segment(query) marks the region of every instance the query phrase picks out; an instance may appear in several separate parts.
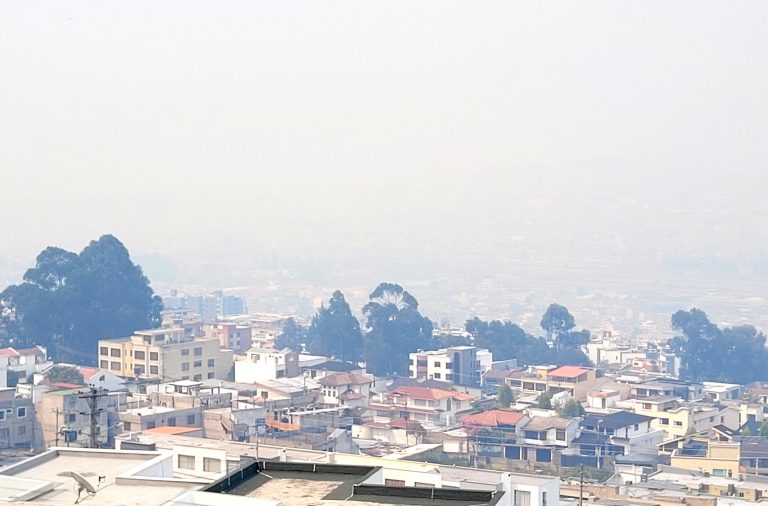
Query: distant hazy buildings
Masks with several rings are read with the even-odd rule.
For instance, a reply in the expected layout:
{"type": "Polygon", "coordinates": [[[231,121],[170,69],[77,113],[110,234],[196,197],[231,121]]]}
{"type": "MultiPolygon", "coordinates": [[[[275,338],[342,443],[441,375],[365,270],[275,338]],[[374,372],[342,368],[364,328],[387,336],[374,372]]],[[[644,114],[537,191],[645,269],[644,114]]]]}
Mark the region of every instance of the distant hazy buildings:
{"type": "Polygon", "coordinates": [[[205,379],[227,379],[233,364],[233,354],[231,350],[220,349],[218,339],[188,337],[182,329],[154,329],[139,331],[129,337],[116,339],[100,340],[98,344],[99,367],[110,371],[117,376],[126,377],[156,378],[168,381],[188,379],[198,381],[205,379]]]}
{"type": "Polygon", "coordinates": [[[427,351],[420,351],[409,354],[409,369],[410,377],[418,379],[431,379],[450,382],[461,385],[478,386],[483,372],[491,369],[492,361],[492,355],[488,350],[471,346],[456,346],[439,350],[427,351]]]}
{"type": "Polygon", "coordinates": [[[221,291],[216,291],[209,295],[193,295],[179,294],[176,290],[172,290],[170,295],[163,297],[163,303],[166,310],[188,310],[200,315],[205,322],[214,322],[218,319],[226,316],[235,315],[241,315],[247,313],[247,306],[243,297],[231,295],[226,295],[221,291]]]}

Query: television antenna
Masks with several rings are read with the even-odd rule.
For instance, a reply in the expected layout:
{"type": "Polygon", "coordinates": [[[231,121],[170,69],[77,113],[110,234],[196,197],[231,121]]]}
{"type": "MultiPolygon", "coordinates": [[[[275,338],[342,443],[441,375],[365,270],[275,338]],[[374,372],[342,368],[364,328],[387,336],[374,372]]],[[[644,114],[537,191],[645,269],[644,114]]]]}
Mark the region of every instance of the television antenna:
{"type": "Polygon", "coordinates": [[[75,471],[71,471],[70,475],[76,482],[73,488],[77,494],[76,505],[80,502],[82,493],[87,491],[87,495],[83,499],[90,497],[95,496],[101,485],[105,480],[105,476],[98,476],[98,484],[96,487],[83,476],[75,471]]]}

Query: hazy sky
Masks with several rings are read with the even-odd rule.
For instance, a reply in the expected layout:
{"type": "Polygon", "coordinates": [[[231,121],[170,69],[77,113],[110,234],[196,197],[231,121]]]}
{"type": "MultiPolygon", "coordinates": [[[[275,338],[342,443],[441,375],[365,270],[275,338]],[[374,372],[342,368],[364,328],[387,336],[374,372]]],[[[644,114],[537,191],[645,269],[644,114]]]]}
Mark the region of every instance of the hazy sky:
{"type": "Polygon", "coordinates": [[[593,2],[306,2],[82,1],[18,2],[0,1],[0,198],[4,219],[0,258],[27,263],[48,243],[76,250],[103,233],[117,234],[133,252],[207,261],[218,257],[249,258],[273,249],[281,254],[371,263],[373,269],[416,259],[448,258],[445,269],[511,255],[518,261],[549,254],[586,259],[596,252],[661,259],[678,255],[753,256],[768,252],[765,196],[768,119],[768,3],[691,1],[593,2]]]}

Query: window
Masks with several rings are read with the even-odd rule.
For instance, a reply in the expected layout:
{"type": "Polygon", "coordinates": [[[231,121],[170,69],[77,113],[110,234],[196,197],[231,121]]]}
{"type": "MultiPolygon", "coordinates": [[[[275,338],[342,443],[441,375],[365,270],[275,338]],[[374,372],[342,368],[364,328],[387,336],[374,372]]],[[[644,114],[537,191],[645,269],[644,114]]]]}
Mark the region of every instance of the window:
{"type": "Polygon", "coordinates": [[[451,362],[448,362],[445,364],[445,368],[451,370],[452,368],[452,364],[451,362]]]}
{"type": "Polygon", "coordinates": [[[106,376],[104,375],[106,374],[103,374],[99,376],[98,380],[101,381],[105,381],[106,376]]]}
{"type": "Polygon", "coordinates": [[[204,472],[219,473],[221,472],[221,461],[218,459],[203,457],[203,462],[204,472]]]}
{"type": "Polygon", "coordinates": [[[158,356],[158,352],[150,352],[150,360],[153,361],[158,361],[159,357],[158,356]]]}
{"type": "Polygon", "coordinates": [[[152,429],[156,427],[156,422],[154,421],[148,421],[146,425],[147,430],[148,429],[152,429]]]}
{"type": "Polygon", "coordinates": [[[514,490],[514,506],[530,506],[530,492],[526,491],[518,490],[514,490]]]}
{"type": "Polygon", "coordinates": [[[18,407],[17,410],[17,418],[25,418],[27,414],[27,408],[25,407],[18,407]]]}
{"type": "Polygon", "coordinates": [[[202,356],[202,347],[195,347],[194,350],[194,355],[197,356],[202,356]]]}
{"type": "Polygon", "coordinates": [[[193,381],[201,381],[202,379],[202,374],[195,374],[193,377],[193,381]]]}
{"type": "Polygon", "coordinates": [[[193,425],[195,424],[195,420],[196,418],[194,414],[192,414],[187,416],[187,425],[193,425]]]}
{"type": "Polygon", "coordinates": [[[683,426],[683,422],[681,421],[676,421],[675,420],[674,425],[678,427],[682,427],[683,426]]]}
{"type": "Polygon", "coordinates": [[[556,440],[561,441],[565,441],[566,439],[566,430],[562,429],[556,429],[556,440]]]}
{"type": "Polygon", "coordinates": [[[714,416],[713,416],[709,418],[709,422],[714,422],[715,418],[714,416]]]}
{"type": "Polygon", "coordinates": [[[191,455],[186,455],[178,454],[178,468],[183,469],[195,469],[195,456],[191,455]]]}
{"type": "Polygon", "coordinates": [[[100,360],[99,365],[100,368],[103,369],[108,369],[109,365],[107,360],[100,360]]]}
{"type": "Polygon", "coordinates": [[[207,379],[214,379],[214,374],[213,372],[209,372],[207,375],[207,379]]]}
{"type": "Polygon", "coordinates": [[[660,424],[663,425],[669,425],[669,419],[667,418],[660,418],[660,424]]]}
{"type": "Polygon", "coordinates": [[[188,356],[189,354],[189,349],[182,349],[181,351],[181,355],[184,356],[188,356]]]}
{"type": "Polygon", "coordinates": [[[153,374],[159,374],[159,371],[158,366],[154,365],[151,365],[150,368],[150,373],[153,374]]]}
{"type": "Polygon", "coordinates": [[[182,362],[181,369],[183,371],[187,371],[190,369],[190,365],[188,362],[184,362],[183,364],[182,362]]]}
{"type": "Polygon", "coordinates": [[[167,420],[167,425],[171,427],[175,427],[176,425],[176,418],[174,417],[169,417],[167,420]]]}
{"type": "Polygon", "coordinates": [[[215,359],[212,358],[207,360],[207,366],[210,367],[214,367],[215,363],[215,359]]]}
{"type": "Polygon", "coordinates": [[[0,421],[4,421],[6,419],[6,415],[5,410],[0,410],[0,421]]]}
{"type": "Polygon", "coordinates": [[[452,381],[453,377],[453,375],[451,374],[446,374],[446,378],[444,378],[448,381],[452,381]]]}
{"type": "Polygon", "coordinates": [[[10,432],[8,428],[0,428],[0,439],[8,441],[10,437],[10,432]]]}
{"type": "Polygon", "coordinates": [[[403,480],[385,479],[385,486],[390,487],[405,487],[405,481],[403,480]]]}
{"type": "Polygon", "coordinates": [[[441,373],[434,373],[434,379],[441,379],[441,373]]]}
{"type": "Polygon", "coordinates": [[[542,492],[541,506],[547,506],[547,494],[546,492],[542,492]]]}
{"type": "Polygon", "coordinates": [[[650,404],[652,403],[643,403],[643,409],[648,410],[650,410],[652,405],[650,404]]]}
{"type": "Polygon", "coordinates": [[[108,348],[106,347],[100,347],[100,355],[107,356],[108,354],[108,348]]]}
{"type": "Polygon", "coordinates": [[[72,423],[76,422],[76,414],[72,413],[67,415],[67,421],[68,423],[72,423]]]}
{"type": "Polygon", "coordinates": [[[110,370],[120,371],[121,369],[121,363],[119,362],[111,362],[110,370]]]}
{"type": "Polygon", "coordinates": [[[635,424],[633,428],[634,428],[635,431],[639,430],[639,424],[635,424]]]}
{"type": "Polygon", "coordinates": [[[124,430],[127,431],[131,431],[132,427],[130,422],[124,422],[123,425],[124,430]]]}
{"type": "Polygon", "coordinates": [[[417,488],[434,488],[436,487],[432,484],[424,482],[414,482],[414,487],[417,488]]]}
{"type": "Polygon", "coordinates": [[[145,360],[146,356],[145,351],[135,351],[134,354],[134,358],[138,360],[145,360]]]}
{"type": "Polygon", "coordinates": [[[197,360],[193,362],[193,367],[197,368],[202,367],[202,362],[201,360],[197,360]]]}
{"type": "Polygon", "coordinates": [[[110,355],[113,357],[121,357],[121,349],[117,348],[114,348],[110,350],[110,355]]]}
{"type": "Polygon", "coordinates": [[[437,361],[435,362],[434,363],[434,367],[438,367],[437,368],[441,367],[441,362],[437,361]]]}
{"type": "Polygon", "coordinates": [[[189,380],[189,376],[187,375],[185,375],[180,378],[183,380],[189,380]]]}

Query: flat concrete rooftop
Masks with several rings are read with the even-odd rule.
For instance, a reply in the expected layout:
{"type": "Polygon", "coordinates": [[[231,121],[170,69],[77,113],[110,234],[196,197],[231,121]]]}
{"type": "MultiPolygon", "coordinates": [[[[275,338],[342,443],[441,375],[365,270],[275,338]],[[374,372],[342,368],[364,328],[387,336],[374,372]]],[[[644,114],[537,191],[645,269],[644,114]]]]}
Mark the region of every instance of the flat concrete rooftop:
{"type": "Polygon", "coordinates": [[[208,487],[205,491],[224,493],[229,496],[240,496],[279,501],[288,506],[350,506],[350,502],[363,506],[380,506],[384,504],[395,504],[407,506],[478,506],[496,504],[502,493],[461,490],[433,489],[406,487],[390,487],[380,484],[382,480],[370,479],[380,474],[381,468],[362,466],[343,466],[328,464],[291,463],[259,461],[246,466],[244,475],[238,470],[208,487]],[[379,484],[366,484],[370,480],[379,484]]]}
{"type": "Polygon", "coordinates": [[[142,480],[142,484],[147,486],[121,485],[116,482],[118,476],[149,462],[163,454],[155,452],[121,452],[110,450],[86,450],[61,448],[51,450],[18,464],[0,469],[0,476],[25,478],[52,483],[54,488],[22,504],[34,505],[71,504],[76,500],[75,482],[70,473],[73,471],[79,473],[95,486],[99,476],[104,476],[105,480],[100,486],[96,496],[81,500],[81,504],[138,506],[160,504],[178,495],[184,491],[203,487],[205,483],[191,483],[180,481],[176,484],[166,481],[151,483],[142,480]]]}

